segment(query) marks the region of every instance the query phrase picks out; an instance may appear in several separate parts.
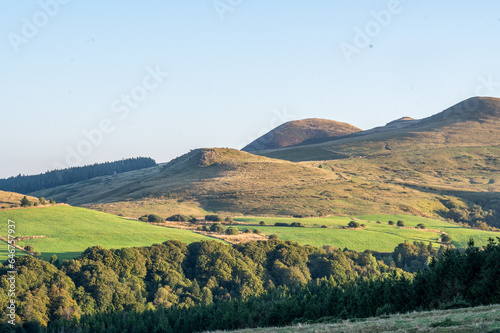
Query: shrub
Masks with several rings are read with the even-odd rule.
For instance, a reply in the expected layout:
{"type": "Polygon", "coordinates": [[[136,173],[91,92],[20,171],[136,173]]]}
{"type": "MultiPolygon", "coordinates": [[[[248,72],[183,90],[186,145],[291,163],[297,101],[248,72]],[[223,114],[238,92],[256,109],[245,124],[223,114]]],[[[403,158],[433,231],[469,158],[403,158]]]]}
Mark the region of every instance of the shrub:
{"type": "Polygon", "coordinates": [[[225,231],[225,229],[223,225],[219,223],[215,223],[210,226],[210,231],[215,232],[221,234],[223,234],[225,231]]]}
{"type": "Polygon", "coordinates": [[[322,225],[321,228],[327,228],[327,226],[326,225],[322,225]]]}
{"type": "Polygon", "coordinates": [[[284,226],[288,227],[291,226],[287,223],[281,222],[277,222],[273,225],[278,226],[284,226]]]}
{"type": "Polygon", "coordinates": [[[405,225],[404,221],[400,220],[397,221],[397,226],[402,227],[406,226],[405,225]]]}
{"type": "Polygon", "coordinates": [[[34,252],[34,246],[30,245],[25,245],[24,247],[24,251],[25,250],[29,252],[34,252]]]}
{"type": "Polygon", "coordinates": [[[189,220],[189,219],[190,218],[184,215],[178,214],[176,214],[171,216],[166,219],[168,221],[186,222],[189,220]]]}
{"type": "Polygon", "coordinates": [[[252,233],[252,230],[250,229],[246,229],[242,232],[247,233],[252,233]]]}
{"type": "Polygon", "coordinates": [[[148,218],[148,222],[162,222],[164,221],[162,217],[158,215],[154,214],[150,214],[146,217],[148,218]]]}
{"type": "Polygon", "coordinates": [[[39,203],[42,205],[43,205],[47,204],[46,199],[44,197],[40,197],[39,199],[39,203]]]}
{"type": "Polygon", "coordinates": [[[31,207],[32,205],[31,201],[29,201],[29,200],[25,195],[21,200],[21,207],[31,207]]]}
{"type": "Polygon", "coordinates": [[[232,218],[232,217],[227,216],[224,221],[228,224],[230,225],[234,223],[233,219],[232,218]]]}
{"type": "Polygon", "coordinates": [[[210,230],[210,228],[206,225],[205,224],[202,228],[202,231],[209,232],[210,230]]]}
{"type": "Polygon", "coordinates": [[[229,235],[237,235],[239,234],[239,230],[235,227],[230,227],[226,230],[226,234],[229,235]]]}
{"type": "Polygon", "coordinates": [[[263,226],[267,224],[266,223],[265,221],[261,221],[260,220],[259,225],[263,226]]]}
{"type": "Polygon", "coordinates": [[[190,216],[188,220],[190,223],[197,223],[197,221],[196,217],[192,216],[190,216]]]}
{"type": "Polygon", "coordinates": [[[364,224],[359,225],[363,228],[367,226],[364,224]]]}
{"type": "Polygon", "coordinates": [[[49,201],[50,204],[56,204],[56,201],[55,200],[51,198],[49,201]]]}
{"type": "Polygon", "coordinates": [[[272,234],[269,236],[269,240],[278,240],[279,238],[280,237],[276,234],[272,234]]]}
{"type": "Polygon", "coordinates": [[[139,217],[138,221],[139,220],[143,222],[148,222],[148,217],[149,216],[146,215],[139,217]]]}
{"type": "Polygon", "coordinates": [[[56,266],[59,266],[60,262],[58,258],[57,259],[57,255],[53,254],[50,258],[49,263],[56,266]]]}
{"type": "Polygon", "coordinates": [[[253,231],[254,234],[260,234],[263,232],[259,231],[261,230],[255,229],[253,231]]]}
{"type": "Polygon", "coordinates": [[[358,222],[354,221],[350,221],[348,225],[349,228],[357,228],[361,225],[358,222]]]}
{"type": "Polygon", "coordinates": [[[377,224],[381,224],[381,221],[376,221],[377,224]]]}
{"type": "Polygon", "coordinates": [[[421,229],[426,229],[426,226],[424,224],[420,223],[418,224],[417,224],[416,228],[421,229]]]}
{"type": "Polygon", "coordinates": [[[298,222],[294,222],[289,225],[292,227],[305,227],[302,223],[298,222]]]}
{"type": "Polygon", "coordinates": [[[219,222],[222,221],[221,217],[218,215],[206,215],[205,218],[206,222],[207,221],[219,222]]]}
{"type": "Polygon", "coordinates": [[[444,243],[449,243],[453,240],[452,239],[449,235],[446,234],[442,234],[441,238],[441,242],[444,243]]]}
{"type": "Polygon", "coordinates": [[[389,225],[394,225],[394,221],[390,220],[388,222],[389,225]]]}
{"type": "Polygon", "coordinates": [[[195,230],[202,231],[205,229],[203,228],[207,226],[199,226],[195,228],[197,229],[195,230]]]}

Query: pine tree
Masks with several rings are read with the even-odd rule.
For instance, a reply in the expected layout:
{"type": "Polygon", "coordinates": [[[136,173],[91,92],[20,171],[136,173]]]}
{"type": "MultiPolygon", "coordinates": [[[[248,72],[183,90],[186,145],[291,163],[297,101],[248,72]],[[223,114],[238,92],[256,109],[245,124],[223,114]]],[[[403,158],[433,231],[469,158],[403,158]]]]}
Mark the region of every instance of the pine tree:
{"type": "Polygon", "coordinates": [[[32,206],[32,202],[30,201],[29,200],[26,196],[24,196],[21,201],[21,207],[30,207],[32,206]]]}

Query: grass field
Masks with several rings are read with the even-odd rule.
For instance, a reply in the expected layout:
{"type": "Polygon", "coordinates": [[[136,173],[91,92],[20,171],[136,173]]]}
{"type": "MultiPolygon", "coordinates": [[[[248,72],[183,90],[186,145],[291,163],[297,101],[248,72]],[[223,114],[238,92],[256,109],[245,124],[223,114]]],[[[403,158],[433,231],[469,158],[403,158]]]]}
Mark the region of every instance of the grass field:
{"type": "Polygon", "coordinates": [[[353,320],[345,320],[341,322],[333,323],[303,324],[297,324],[293,326],[278,328],[245,329],[234,331],[240,333],[254,332],[261,333],[276,333],[299,332],[306,333],[329,332],[358,333],[401,332],[448,332],[452,333],[465,332],[500,332],[500,305],[493,305],[470,308],[436,311],[414,312],[406,314],[398,314],[387,316],[353,320]]]}
{"type": "MultiPolygon", "coordinates": [[[[476,245],[481,246],[487,243],[488,238],[500,237],[500,233],[465,228],[458,225],[438,220],[408,215],[372,215],[370,216],[339,217],[313,218],[286,218],[252,217],[235,218],[234,220],[254,225],[250,228],[261,230],[265,235],[276,234],[283,240],[290,240],[305,245],[318,246],[329,245],[339,248],[346,248],[358,251],[371,250],[385,252],[393,251],[396,246],[406,240],[411,241],[433,242],[436,247],[443,231],[452,237],[452,244],[457,247],[466,247],[469,239],[474,238],[476,245]],[[288,223],[299,222],[306,226],[305,228],[289,227],[277,227],[272,225],[277,222],[283,222],[288,223]],[[365,228],[355,229],[338,229],[347,225],[353,219],[367,226],[365,228]],[[399,220],[404,221],[407,228],[402,228],[388,224],[389,219],[395,222],[399,220]],[[424,224],[427,228],[423,230],[414,228],[420,223],[424,224]],[[260,221],[264,221],[267,225],[263,226],[258,225],[260,221]],[[322,224],[328,228],[321,228],[322,224]]],[[[248,226],[238,225],[239,230],[245,230],[248,226]]]]}
{"type": "MultiPolygon", "coordinates": [[[[52,254],[56,254],[60,259],[69,259],[77,256],[87,248],[94,245],[100,245],[106,248],[115,248],[145,246],[164,242],[170,239],[176,239],[188,243],[204,240],[213,239],[185,230],[168,228],[150,225],[143,222],[122,218],[117,216],[85,209],[62,205],[51,207],[9,210],[0,210],[0,235],[7,238],[7,223],[8,219],[16,221],[16,237],[39,236],[47,236],[43,238],[32,239],[21,241],[17,244],[23,246],[28,244],[34,246],[35,250],[41,252],[43,258],[48,259],[52,254]]],[[[6,260],[6,243],[0,242],[0,260],[6,260]]],[[[17,254],[22,254],[18,249],[17,254]]]]}

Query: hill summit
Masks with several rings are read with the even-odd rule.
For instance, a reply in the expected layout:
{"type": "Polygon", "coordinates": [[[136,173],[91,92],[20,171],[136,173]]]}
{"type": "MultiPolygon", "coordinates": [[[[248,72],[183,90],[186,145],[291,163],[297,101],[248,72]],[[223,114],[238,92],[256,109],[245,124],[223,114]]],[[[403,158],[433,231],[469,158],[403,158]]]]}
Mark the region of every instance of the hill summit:
{"type": "Polygon", "coordinates": [[[286,147],[296,145],[315,139],[324,139],[342,136],[361,131],[361,129],[347,123],[339,122],[331,120],[315,118],[310,118],[302,120],[292,121],[283,124],[257,139],[241,150],[249,152],[286,147]]]}

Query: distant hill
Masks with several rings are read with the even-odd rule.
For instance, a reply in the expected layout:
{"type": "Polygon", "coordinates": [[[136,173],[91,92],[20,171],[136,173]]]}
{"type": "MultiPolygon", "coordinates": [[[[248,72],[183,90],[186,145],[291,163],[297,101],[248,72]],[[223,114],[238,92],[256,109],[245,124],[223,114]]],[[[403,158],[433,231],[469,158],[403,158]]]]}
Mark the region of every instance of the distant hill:
{"type": "Polygon", "coordinates": [[[361,131],[361,129],[346,123],[323,119],[313,118],[308,119],[291,121],[281,125],[254,141],[241,150],[248,152],[285,147],[296,145],[312,139],[326,139],[345,135],[361,131]]]}
{"type": "Polygon", "coordinates": [[[156,162],[150,158],[139,157],[135,158],[124,159],[119,161],[96,164],[80,167],[75,167],[66,169],[50,171],[43,174],[27,176],[21,175],[4,179],[0,179],[0,190],[22,193],[30,193],[41,190],[78,182],[101,176],[110,175],[156,166],[156,162]]]}
{"type": "Polygon", "coordinates": [[[79,205],[91,204],[92,208],[117,213],[123,206],[129,217],[143,212],[138,209],[151,198],[156,208],[163,203],[171,205],[176,200],[192,211],[208,211],[235,214],[287,216],[296,215],[308,216],[380,214],[411,214],[423,216],[452,218],[471,225],[483,222],[500,228],[500,202],[497,197],[500,190],[500,100],[493,98],[474,98],[458,104],[434,116],[419,120],[407,117],[391,122],[384,126],[331,139],[323,143],[304,144],[260,151],[253,154],[232,149],[196,149],[164,165],[120,174],[115,177],[100,177],[85,181],[36,192],[36,196],[53,197],[56,201],[79,205]]]}
{"type": "Polygon", "coordinates": [[[429,149],[457,147],[486,146],[493,146],[500,145],[500,99],[488,97],[473,97],[457,104],[433,116],[419,120],[415,120],[407,117],[388,123],[387,125],[355,133],[338,138],[334,138],[318,143],[267,150],[257,153],[265,156],[293,161],[336,160],[334,159],[371,155],[389,150],[406,150],[413,151],[417,149],[429,149]]]}

